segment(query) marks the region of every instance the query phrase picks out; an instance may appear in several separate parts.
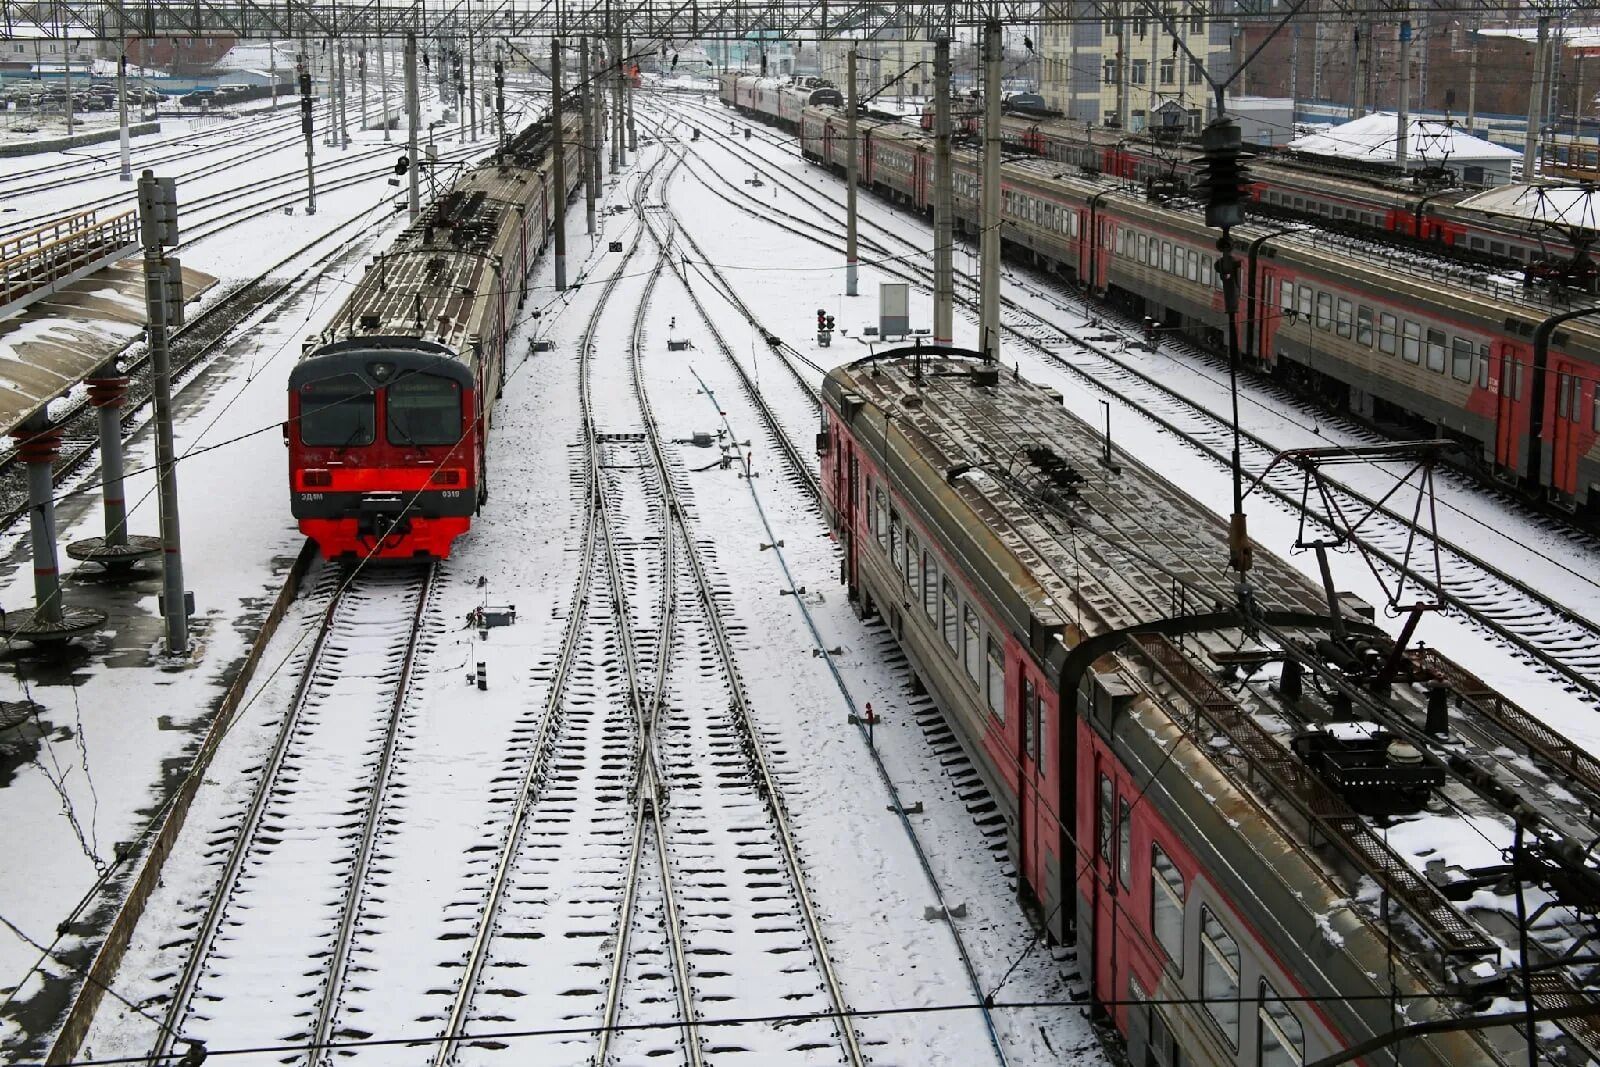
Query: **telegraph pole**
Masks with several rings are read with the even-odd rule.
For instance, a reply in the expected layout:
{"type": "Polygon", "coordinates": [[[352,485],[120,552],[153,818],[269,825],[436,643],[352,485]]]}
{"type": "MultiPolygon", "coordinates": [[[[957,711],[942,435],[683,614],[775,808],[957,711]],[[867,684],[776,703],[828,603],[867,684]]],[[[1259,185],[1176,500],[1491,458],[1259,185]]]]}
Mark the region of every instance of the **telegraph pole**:
{"type": "Polygon", "coordinates": [[[589,38],[584,37],[580,39],[580,102],[583,173],[585,188],[587,233],[593,238],[596,232],[596,210],[598,170],[598,145],[595,139],[599,134],[593,108],[593,94],[591,90],[589,38]]]}
{"type": "Polygon", "coordinates": [[[950,97],[951,64],[949,36],[939,36],[935,43],[935,88],[934,227],[934,298],[933,340],[937,344],[953,344],[953,200],[950,143],[951,104],[950,97]]]}
{"type": "Polygon", "coordinates": [[[124,50],[120,57],[118,68],[118,95],[119,113],[120,169],[119,178],[123,181],[132,181],[130,137],[127,96],[127,56],[124,50]]]}
{"type": "Polygon", "coordinates": [[[631,69],[626,80],[628,150],[634,153],[636,158],[638,153],[634,109],[634,101],[635,89],[631,69]]]}
{"type": "Polygon", "coordinates": [[[1531,87],[1523,156],[1522,181],[1527,184],[1533,180],[1537,167],[1540,130],[1543,120],[1543,110],[1549,94],[1549,65],[1548,49],[1550,16],[1539,15],[1537,25],[1537,40],[1534,56],[1533,82],[1531,87]]]}
{"type": "Polygon", "coordinates": [[[164,259],[163,249],[178,242],[176,185],[172,178],[156,179],[151,171],[145,169],[138,185],[148,316],[149,351],[153,375],[153,394],[157,435],[157,471],[159,491],[159,511],[163,558],[163,611],[166,622],[166,649],[169,656],[188,655],[188,613],[183,579],[171,401],[171,371],[167,340],[168,313],[175,303],[180,319],[183,298],[177,261],[164,259]]]}
{"type": "MultiPolygon", "coordinates": [[[[472,137],[475,142],[481,130],[479,125],[475,62],[475,41],[469,31],[468,40],[468,83],[470,118],[472,130],[472,137]]],[[[498,57],[500,45],[496,41],[496,52],[498,57]]],[[[469,22],[470,24],[470,3],[468,7],[469,22]]]]}
{"type": "MultiPolygon", "coordinates": [[[[609,173],[614,177],[617,173],[619,166],[618,154],[620,145],[619,139],[616,135],[616,124],[620,101],[616,96],[616,84],[612,82],[613,104],[610,115],[605,119],[613,127],[610,131],[609,164],[609,173]]],[[[598,43],[599,55],[605,57],[610,44],[602,37],[598,43]]],[[[605,95],[605,83],[611,79],[602,79],[599,97],[603,102],[605,95]]]]}
{"type": "Polygon", "coordinates": [[[299,56],[298,65],[298,79],[301,96],[302,130],[305,143],[306,169],[308,184],[308,198],[307,215],[314,215],[316,210],[314,171],[313,111],[312,80],[306,54],[302,52],[299,56]]]}
{"type": "Polygon", "coordinates": [[[858,150],[857,114],[858,110],[857,70],[857,52],[853,43],[847,54],[846,72],[847,94],[846,138],[848,146],[847,173],[846,296],[858,296],[857,196],[858,150]]]}
{"type": "Polygon", "coordinates": [[[345,43],[341,38],[338,45],[338,94],[339,140],[342,149],[348,149],[350,142],[348,131],[346,64],[345,43]]]}
{"type": "Polygon", "coordinates": [[[408,32],[405,41],[405,86],[408,123],[408,168],[409,182],[408,205],[410,221],[415,221],[420,213],[419,172],[417,154],[418,120],[419,113],[417,59],[417,44],[415,32],[408,32]]]}
{"type": "Polygon", "coordinates": [[[984,74],[983,102],[984,106],[980,226],[980,349],[988,360],[998,360],[1000,356],[999,284],[1001,264],[1001,192],[1000,185],[1002,138],[1000,106],[1001,26],[998,20],[990,19],[985,23],[983,52],[984,74]]]}
{"type": "Polygon", "coordinates": [[[1412,27],[1409,19],[1402,17],[1399,26],[1399,61],[1397,125],[1396,132],[1396,163],[1402,171],[1406,168],[1409,154],[1409,143],[1411,60],[1411,49],[1412,27]]]}
{"type": "Polygon", "coordinates": [[[381,36],[378,40],[378,59],[383,128],[383,134],[385,142],[391,142],[391,113],[389,101],[389,88],[387,80],[386,64],[387,43],[381,36]]]}
{"type": "Polygon", "coordinates": [[[558,39],[552,37],[550,71],[552,99],[552,127],[554,196],[554,242],[555,282],[558,293],[566,290],[566,235],[565,231],[566,189],[564,126],[561,73],[561,47],[558,39]]]}
{"type": "Polygon", "coordinates": [[[358,76],[360,84],[360,130],[364,132],[368,129],[367,124],[368,107],[367,94],[367,71],[366,67],[367,45],[366,39],[364,37],[358,52],[357,61],[358,76]]]}
{"type": "Polygon", "coordinates": [[[501,55],[501,44],[496,41],[494,67],[494,77],[498,151],[503,152],[507,144],[504,107],[504,65],[501,55]]]}

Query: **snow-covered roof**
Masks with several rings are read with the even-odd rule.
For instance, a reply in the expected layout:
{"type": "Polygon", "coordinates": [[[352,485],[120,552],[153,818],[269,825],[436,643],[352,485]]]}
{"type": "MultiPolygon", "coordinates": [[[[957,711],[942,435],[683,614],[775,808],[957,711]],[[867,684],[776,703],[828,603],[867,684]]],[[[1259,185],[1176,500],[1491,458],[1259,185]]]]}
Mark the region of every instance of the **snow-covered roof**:
{"type": "MultiPolygon", "coordinates": [[[[1393,112],[1376,112],[1346,123],[1322,128],[1291,141],[1287,147],[1296,151],[1376,162],[1394,162],[1398,115],[1393,112]]],[[[1414,118],[1409,123],[1408,157],[1413,160],[1440,161],[1446,157],[1453,161],[1494,161],[1520,158],[1520,153],[1479,138],[1456,126],[1437,120],[1414,118]]]]}
{"type": "Polygon", "coordinates": [[[1515,217],[1562,226],[1600,230],[1597,213],[1600,190],[1576,186],[1514,184],[1489,190],[1461,201],[1459,206],[1489,214],[1515,217]]]}
{"type": "MultiPolygon", "coordinates": [[[[1565,27],[1553,26],[1550,31],[1551,36],[1570,48],[1593,49],[1600,50],[1600,27],[1565,27]]],[[[1537,40],[1537,29],[1534,25],[1523,27],[1485,28],[1478,31],[1481,36],[1519,39],[1531,42],[1537,40]]]]}

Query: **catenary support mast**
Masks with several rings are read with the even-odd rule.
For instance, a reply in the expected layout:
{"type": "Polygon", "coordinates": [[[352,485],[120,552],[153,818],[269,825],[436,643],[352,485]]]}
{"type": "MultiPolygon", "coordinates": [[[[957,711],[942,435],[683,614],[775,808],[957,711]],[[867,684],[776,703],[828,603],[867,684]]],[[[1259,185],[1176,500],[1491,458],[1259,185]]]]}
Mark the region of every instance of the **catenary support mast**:
{"type": "Polygon", "coordinates": [[[935,42],[935,70],[934,245],[934,269],[935,273],[933,339],[936,344],[953,344],[953,229],[952,222],[953,200],[950,143],[951,109],[950,90],[951,69],[950,38],[941,35],[935,42]]]}

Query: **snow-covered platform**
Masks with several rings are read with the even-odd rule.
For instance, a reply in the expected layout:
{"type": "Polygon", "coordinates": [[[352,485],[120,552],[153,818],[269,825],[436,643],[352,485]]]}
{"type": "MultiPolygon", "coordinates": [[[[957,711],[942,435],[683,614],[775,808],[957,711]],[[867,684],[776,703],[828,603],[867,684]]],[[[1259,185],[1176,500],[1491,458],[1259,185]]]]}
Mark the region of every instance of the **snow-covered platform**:
{"type": "MultiPolygon", "coordinates": [[[[146,313],[141,260],[128,259],[106,267],[33,304],[19,314],[0,322],[0,429],[8,433],[103,366],[144,330],[146,313]]],[[[193,300],[212,287],[217,279],[198,270],[183,268],[185,301],[193,300]]]]}

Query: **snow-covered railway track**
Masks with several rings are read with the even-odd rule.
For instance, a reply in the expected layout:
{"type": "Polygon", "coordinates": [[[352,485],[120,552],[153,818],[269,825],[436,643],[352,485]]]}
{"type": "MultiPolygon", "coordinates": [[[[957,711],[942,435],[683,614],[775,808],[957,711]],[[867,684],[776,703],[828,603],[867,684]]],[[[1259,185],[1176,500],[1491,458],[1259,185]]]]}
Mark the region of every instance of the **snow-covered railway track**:
{"type": "MultiPolygon", "coordinates": [[[[1539,669],[1600,703],[1600,625],[1479,555],[1441,535],[1439,572],[1404,549],[1418,539],[1410,518],[1354,487],[1328,478],[1346,515],[1369,515],[1357,539],[1382,566],[1482,628],[1539,669]]],[[[1071,335],[1022,302],[1003,295],[1007,334],[1025,343],[1039,357],[1072,373],[1091,389],[1119,401],[1226,469],[1231,464],[1232,428],[1223,417],[1120,358],[1096,340],[1071,335]]],[[[895,247],[864,236],[859,246],[885,258],[876,267],[931,291],[933,273],[905,255],[919,250],[914,242],[864,215],[860,225],[882,233],[895,247]]],[[[1324,515],[1301,507],[1301,477],[1293,468],[1279,467],[1259,488],[1280,506],[1328,530],[1324,515]]],[[[808,202],[822,201],[838,209],[839,201],[780,172],[734,140],[731,150],[808,202]]],[[[762,211],[781,217],[767,220],[829,248],[839,247],[836,235],[815,223],[764,205],[762,211]]],[[[1269,442],[1246,431],[1241,434],[1242,463],[1248,479],[1262,473],[1278,453],[1269,442]]],[[[1055,307],[1087,317],[1107,316],[1105,307],[1055,299],[1055,307]]],[[[742,191],[724,182],[736,195],[724,194],[730,203],[755,213],[742,191]]],[[[975,314],[975,303],[958,292],[957,303],[968,315],[975,314]]]]}
{"type": "Polygon", "coordinates": [[[361,570],[347,576],[330,569],[318,594],[327,600],[293,698],[233,842],[166,1007],[163,1031],[151,1051],[152,1061],[170,1055],[178,1036],[201,1025],[245,1044],[269,1044],[308,1038],[305,1001],[315,997],[315,1038],[325,1040],[343,979],[358,892],[365,873],[435,573],[432,566],[404,571],[361,570]]]}

